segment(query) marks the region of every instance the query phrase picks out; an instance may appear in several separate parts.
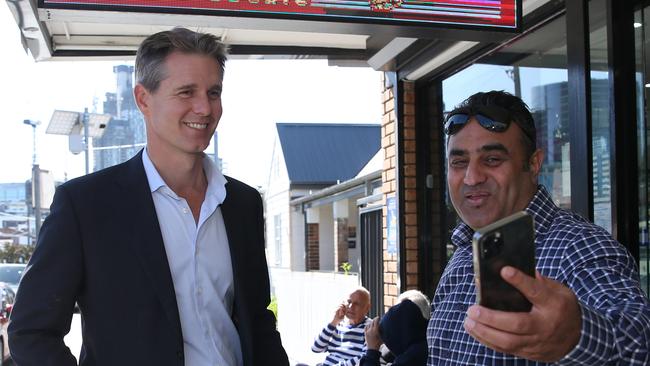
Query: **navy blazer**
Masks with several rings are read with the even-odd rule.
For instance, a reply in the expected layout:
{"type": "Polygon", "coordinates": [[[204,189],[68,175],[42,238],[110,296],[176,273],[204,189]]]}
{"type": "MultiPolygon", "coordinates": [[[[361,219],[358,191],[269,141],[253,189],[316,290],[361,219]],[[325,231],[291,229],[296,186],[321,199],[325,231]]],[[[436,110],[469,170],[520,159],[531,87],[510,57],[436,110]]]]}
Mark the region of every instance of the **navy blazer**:
{"type": "MultiPolygon", "coordinates": [[[[20,285],[9,328],[9,341],[11,353],[17,366],[60,366],[76,364],[70,350],[64,345],[63,338],[69,330],[75,302],[79,304],[82,316],[83,343],[79,363],[85,366],[104,365],[108,366],[131,365],[184,366],[184,345],[173,283],[152,197],[142,162],[142,151],[127,162],[68,182],[57,188],[49,217],[43,223],[36,247],[20,285]]],[[[227,176],[226,198],[221,207],[229,243],[232,262],[235,294],[233,320],[240,337],[244,366],[288,365],[288,360],[275,327],[275,318],[267,308],[269,301],[269,281],[265,254],[262,200],[256,190],[227,176]]]]}

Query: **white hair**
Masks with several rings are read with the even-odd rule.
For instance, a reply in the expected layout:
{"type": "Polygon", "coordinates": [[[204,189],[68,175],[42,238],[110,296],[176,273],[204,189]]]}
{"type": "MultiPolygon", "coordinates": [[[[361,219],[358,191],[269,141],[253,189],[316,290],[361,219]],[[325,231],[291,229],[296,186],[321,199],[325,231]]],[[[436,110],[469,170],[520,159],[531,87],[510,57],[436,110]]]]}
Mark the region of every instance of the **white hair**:
{"type": "Polygon", "coordinates": [[[397,302],[401,302],[406,299],[411,301],[418,306],[424,318],[428,320],[430,318],[431,312],[429,298],[421,292],[417,290],[408,290],[399,295],[397,302]]]}

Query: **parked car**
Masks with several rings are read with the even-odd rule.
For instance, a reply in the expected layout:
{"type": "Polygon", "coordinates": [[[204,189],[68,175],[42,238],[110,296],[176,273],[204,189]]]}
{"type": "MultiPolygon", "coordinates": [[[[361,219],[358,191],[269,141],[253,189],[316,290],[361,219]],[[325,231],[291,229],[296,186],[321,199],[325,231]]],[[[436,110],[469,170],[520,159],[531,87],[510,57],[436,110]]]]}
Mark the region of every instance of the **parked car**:
{"type": "Polygon", "coordinates": [[[19,283],[21,279],[26,266],[26,264],[14,263],[0,263],[0,282],[4,282],[10,286],[14,293],[17,292],[19,283]]]}
{"type": "Polygon", "coordinates": [[[15,293],[10,285],[4,282],[0,282],[0,356],[0,366],[4,365],[10,358],[10,354],[8,344],[8,335],[7,330],[9,322],[9,318],[15,299],[15,293]]]}

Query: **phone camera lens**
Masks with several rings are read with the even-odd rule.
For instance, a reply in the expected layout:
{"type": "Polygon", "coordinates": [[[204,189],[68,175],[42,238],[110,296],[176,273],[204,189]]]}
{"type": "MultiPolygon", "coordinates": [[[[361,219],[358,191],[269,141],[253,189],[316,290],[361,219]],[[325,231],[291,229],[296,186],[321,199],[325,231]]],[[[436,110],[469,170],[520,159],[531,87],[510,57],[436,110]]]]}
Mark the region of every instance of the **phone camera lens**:
{"type": "Polygon", "coordinates": [[[498,232],[488,238],[485,242],[482,252],[483,257],[491,257],[500,253],[502,244],[502,240],[501,236],[499,232],[498,232]]]}

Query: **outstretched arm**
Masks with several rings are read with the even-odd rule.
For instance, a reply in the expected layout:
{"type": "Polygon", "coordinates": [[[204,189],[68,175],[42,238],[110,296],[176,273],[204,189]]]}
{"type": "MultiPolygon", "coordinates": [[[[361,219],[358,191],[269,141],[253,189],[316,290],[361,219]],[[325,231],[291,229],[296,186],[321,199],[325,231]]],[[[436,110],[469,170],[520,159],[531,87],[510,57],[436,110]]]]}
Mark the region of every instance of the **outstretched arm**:
{"type": "Polygon", "coordinates": [[[477,305],[470,307],[464,328],[480,342],[498,351],[534,360],[564,364],[650,364],[650,303],[640,289],[637,274],[631,259],[617,243],[598,243],[605,248],[591,248],[600,255],[585,259],[576,255],[567,257],[574,259],[567,286],[537,273],[534,279],[511,267],[504,267],[501,273],[503,278],[523,293],[534,304],[530,313],[509,313],[492,310],[477,305]]]}
{"type": "Polygon", "coordinates": [[[580,308],[576,296],[569,288],[538,273],[535,278],[529,276],[511,267],[504,267],[501,272],[503,278],[521,291],[533,305],[531,312],[513,312],[499,311],[476,305],[469,308],[464,326],[468,333],[485,345],[500,352],[511,354],[531,360],[546,362],[556,362],[570,352],[579,342],[581,325],[580,308]]]}

